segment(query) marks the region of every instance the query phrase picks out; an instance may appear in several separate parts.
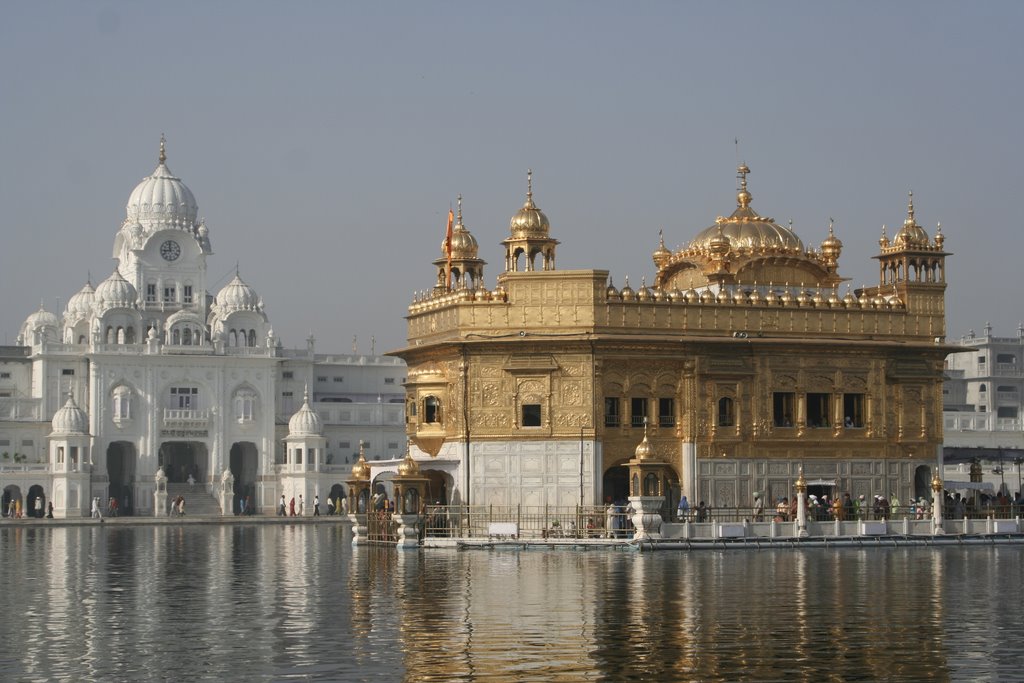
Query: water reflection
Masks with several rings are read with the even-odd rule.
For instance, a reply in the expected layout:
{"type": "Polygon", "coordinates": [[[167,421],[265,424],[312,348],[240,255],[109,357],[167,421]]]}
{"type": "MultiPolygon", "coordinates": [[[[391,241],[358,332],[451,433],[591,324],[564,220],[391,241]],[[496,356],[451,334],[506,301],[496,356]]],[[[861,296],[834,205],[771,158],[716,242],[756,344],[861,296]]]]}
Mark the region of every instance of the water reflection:
{"type": "Polygon", "coordinates": [[[1024,661],[1018,647],[1024,627],[1006,608],[1020,602],[1022,547],[740,551],[636,554],[618,551],[405,551],[352,547],[345,529],[332,526],[117,527],[45,528],[27,526],[0,528],[0,611],[7,626],[0,654],[0,678],[66,680],[341,680],[573,680],[1004,680],[1016,677],[1024,661]]]}

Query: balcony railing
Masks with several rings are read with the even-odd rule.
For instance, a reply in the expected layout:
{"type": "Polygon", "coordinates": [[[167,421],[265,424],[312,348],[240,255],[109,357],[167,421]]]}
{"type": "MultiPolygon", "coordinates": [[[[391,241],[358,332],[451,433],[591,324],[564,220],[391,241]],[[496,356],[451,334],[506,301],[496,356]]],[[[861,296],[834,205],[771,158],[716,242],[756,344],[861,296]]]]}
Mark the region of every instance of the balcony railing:
{"type": "Polygon", "coordinates": [[[165,425],[190,426],[203,425],[208,423],[210,419],[210,410],[172,409],[169,408],[164,410],[163,420],[165,425]]]}
{"type": "Polygon", "coordinates": [[[988,432],[997,431],[1001,432],[1008,431],[1023,431],[1024,423],[1021,418],[999,418],[993,413],[975,413],[945,412],[943,422],[945,431],[971,431],[988,432]]]}
{"type": "Polygon", "coordinates": [[[41,413],[41,399],[33,398],[0,397],[0,419],[18,421],[38,421],[42,420],[41,413]]]}

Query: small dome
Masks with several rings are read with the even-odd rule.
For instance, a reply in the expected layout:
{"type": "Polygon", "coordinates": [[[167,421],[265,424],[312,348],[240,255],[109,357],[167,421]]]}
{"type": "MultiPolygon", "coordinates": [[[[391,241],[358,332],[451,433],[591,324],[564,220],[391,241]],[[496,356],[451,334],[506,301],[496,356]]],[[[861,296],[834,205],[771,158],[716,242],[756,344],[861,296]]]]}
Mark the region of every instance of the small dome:
{"type": "Polygon", "coordinates": [[[84,410],[78,407],[74,400],[72,395],[69,393],[68,399],[63,407],[56,412],[52,420],[52,430],[54,434],[88,434],[88,417],[84,410]]]}
{"type": "Polygon", "coordinates": [[[659,230],[659,247],[653,252],[652,257],[656,266],[660,267],[671,258],[671,252],[665,247],[663,236],[663,232],[659,230]]]}
{"type": "Polygon", "coordinates": [[[95,290],[89,281],[83,288],[69,299],[65,313],[66,319],[79,319],[91,316],[95,290]]]}
{"type": "Polygon", "coordinates": [[[308,389],[304,397],[303,406],[289,419],[289,435],[302,436],[320,436],[323,432],[323,425],[321,419],[309,406],[308,389]]]}
{"type": "Polygon", "coordinates": [[[911,191],[908,206],[908,215],[904,222],[903,226],[893,241],[896,246],[910,246],[925,247],[929,246],[929,237],[924,229],[916,223],[914,215],[913,196],[911,191]]]}
{"type": "Polygon", "coordinates": [[[651,290],[646,286],[645,277],[642,280],[641,288],[637,292],[637,299],[640,301],[650,301],[653,297],[651,290]]]}
{"type": "Polygon", "coordinates": [[[628,275],[625,279],[625,284],[620,293],[620,295],[623,301],[631,301],[635,299],[635,292],[629,285],[628,275]]]}
{"type": "Polygon", "coordinates": [[[610,276],[608,286],[606,290],[606,297],[610,300],[618,299],[620,295],[618,290],[615,287],[613,281],[610,276]]]}
{"type": "Polygon", "coordinates": [[[351,480],[356,481],[369,481],[370,473],[370,467],[365,458],[364,444],[360,442],[359,456],[356,464],[354,464],[351,470],[351,480]]]}
{"type": "Polygon", "coordinates": [[[407,452],[405,457],[402,462],[398,465],[397,472],[398,476],[403,477],[417,477],[420,473],[420,469],[417,463],[413,459],[410,452],[407,452]]]}
{"type": "Polygon", "coordinates": [[[215,298],[215,304],[219,313],[224,314],[237,311],[257,311],[262,310],[262,302],[255,290],[244,282],[236,270],[235,275],[229,283],[222,288],[215,298]]]}
{"type": "Polygon", "coordinates": [[[534,203],[532,197],[532,170],[528,170],[528,189],[526,201],[521,209],[514,214],[510,221],[510,233],[513,238],[536,237],[548,237],[550,228],[549,220],[546,216],[534,203]]]}
{"type": "Polygon", "coordinates": [[[154,172],[139,183],[131,193],[126,208],[126,222],[141,224],[145,229],[156,230],[167,227],[191,228],[195,225],[198,211],[196,202],[192,193],[184,183],[170,172],[166,165],[165,141],[161,138],[159,162],[154,172]]]}
{"type": "Polygon", "coordinates": [[[648,440],[646,429],[645,426],[645,432],[642,440],[635,450],[635,460],[649,460],[653,458],[654,452],[653,448],[648,440]]]}
{"type": "Polygon", "coordinates": [[[116,268],[111,275],[95,289],[93,301],[103,310],[118,308],[136,308],[138,296],[135,287],[129,282],[123,278],[116,268]]]}
{"type": "Polygon", "coordinates": [[[40,308],[26,319],[23,325],[23,330],[32,331],[42,328],[56,328],[61,326],[59,318],[54,314],[44,309],[41,302],[40,308]]]}

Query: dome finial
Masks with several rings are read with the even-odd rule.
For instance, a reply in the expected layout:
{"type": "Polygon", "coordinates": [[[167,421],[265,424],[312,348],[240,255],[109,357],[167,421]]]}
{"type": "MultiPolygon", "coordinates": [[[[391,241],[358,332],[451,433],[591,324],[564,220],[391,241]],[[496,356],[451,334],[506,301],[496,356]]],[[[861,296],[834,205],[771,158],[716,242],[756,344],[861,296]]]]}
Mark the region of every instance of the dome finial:
{"type": "Polygon", "coordinates": [[[659,246],[661,249],[665,249],[664,241],[663,236],[663,229],[659,229],[659,246]]]}
{"type": "Polygon", "coordinates": [[[159,164],[164,164],[166,160],[166,154],[165,145],[166,141],[165,137],[163,133],[161,133],[159,155],[159,164]]]}
{"type": "Polygon", "coordinates": [[[740,183],[740,187],[737,196],[738,207],[745,208],[750,205],[752,197],[747,188],[747,176],[750,172],[749,168],[745,163],[741,163],[738,167],[737,172],[740,183]]]}
{"type": "Polygon", "coordinates": [[[526,201],[524,204],[524,208],[535,208],[532,197],[532,169],[528,169],[527,176],[527,183],[528,187],[527,192],[526,201]]]}
{"type": "Polygon", "coordinates": [[[462,197],[461,192],[457,197],[457,225],[462,226],[463,221],[462,216],[462,197]]]}
{"type": "Polygon", "coordinates": [[[914,210],[913,199],[913,192],[909,190],[908,195],[908,213],[907,224],[914,224],[915,222],[914,210]]]}
{"type": "Polygon", "coordinates": [[[307,381],[304,386],[304,404],[308,405],[309,400],[308,383],[307,381]]]}

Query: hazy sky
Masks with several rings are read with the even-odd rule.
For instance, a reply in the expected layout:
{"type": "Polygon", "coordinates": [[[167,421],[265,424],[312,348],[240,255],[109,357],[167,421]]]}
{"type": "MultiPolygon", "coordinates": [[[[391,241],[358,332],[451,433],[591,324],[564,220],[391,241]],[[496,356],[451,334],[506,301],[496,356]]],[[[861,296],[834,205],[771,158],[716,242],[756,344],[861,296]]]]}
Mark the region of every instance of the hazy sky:
{"type": "Polygon", "coordinates": [[[375,334],[377,352],[405,345],[405,312],[413,292],[432,286],[449,204],[462,192],[466,225],[479,240],[489,288],[501,270],[509,219],[524,201],[526,168],[533,168],[535,199],[551,220],[559,268],[609,268],[617,285],[651,278],[659,228],[672,249],[735,208],[736,148],[752,170],[753,208],[793,227],[809,247],[825,238],[830,215],[845,246],[839,269],[855,286],[878,283],[877,241],[884,223],[891,237],[906,216],[907,191],[913,189],[918,220],[931,234],[941,220],[948,250],[948,333],[953,339],[990,321],[997,335],[1012,336],[1021,320],[1024,242],[1016,201],[1024,184],[1021,135],[1024,2],[707,2],[366,2],[107,2],[6,2],[0,9],[0,292],[0,330],[9,344],[40,300],[55,311],[92,276],[95,285],[112,272],[111,248],[130,192],[156,165],[160,133],[167,135],[168,165],[194,192],[216,253],[208,260],[209,288],[218,292],[239,262],[242,276],[264,299],[272,324],[287,346],[299,346],[312,329],[320,352],[348,352],[355,334],[364,353],[375,334]]]}

